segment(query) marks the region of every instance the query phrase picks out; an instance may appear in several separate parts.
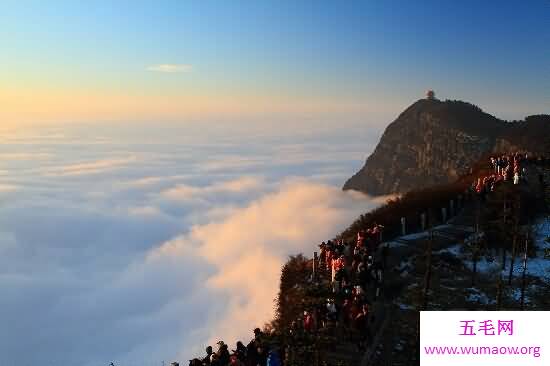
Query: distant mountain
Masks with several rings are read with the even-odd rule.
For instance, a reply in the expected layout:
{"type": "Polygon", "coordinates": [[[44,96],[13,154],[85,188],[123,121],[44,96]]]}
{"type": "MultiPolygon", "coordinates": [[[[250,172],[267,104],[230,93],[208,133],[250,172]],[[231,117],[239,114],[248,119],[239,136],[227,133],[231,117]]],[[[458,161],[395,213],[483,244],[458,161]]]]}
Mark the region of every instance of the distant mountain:
{"type": "Polygon", "coordinates": [[[364,167],[345,183],[343,190],[357,190],[373,195],[396,193],[452,181],[469,170],[470,165],[489,153],[517,151],[526,151],[539,154],[550,154],[550,115],[529,116],[522,121],[504,121],[482,111],[478,106],[462,101],[442,101],[432,98],[417,101],[400,114],[398,118],[387,127],[375,150],[368,158],[364,167]]]}

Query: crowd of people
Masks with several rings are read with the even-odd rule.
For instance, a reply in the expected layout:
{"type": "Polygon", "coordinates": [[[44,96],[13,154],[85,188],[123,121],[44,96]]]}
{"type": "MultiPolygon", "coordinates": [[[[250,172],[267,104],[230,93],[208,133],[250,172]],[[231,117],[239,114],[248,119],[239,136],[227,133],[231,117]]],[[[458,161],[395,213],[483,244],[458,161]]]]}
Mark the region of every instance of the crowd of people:
{"type": "MultiPolygon", "coordinates": [[[[372,309],[373,305],[381,296],[387,252],[387,248],[380,248],[383,226],[375,224],[369,229],[359,231],[355,240],[350,241],[338,240],[330,240],[320,244],[319,266],[325,269],[327,274],[330,273],[330,280],[333,296],[327,299],[325,309],[317,309],[315,316],[319,317],[321,326],[341,325],[351,339],[355,337],[360,348],[365,348],[370,339],[371,334],[370,325],[374,316],[372,309]]],[[[306,311],[304,315],[304,329],[311,330],[315,322],[309,319],[314,316],[306,311]]]]}
{"type": "Polygon", "coordinates": [[[493,157],[490,158],[491,167],[493,168],[493,173],[479,178],[473,183],[473,187],[476,192],[483,195],[493,191],[498,183],[510,181],[515,185],[518,185],[527,178],[527,171],[525,165],[528,155],[526,154],[514,153],[516,154],[505,155],[493,157]]]}
{"type": "MultiPolygon", "coordinates": [[[[371,228],[358,232],[356,238],[350,241],[338,240],[329,240],[320,244],[319,259],[317,265],[320,269],[313,280],[319,282],[329,282],[332,294],[326,300],[325,304],[303,312],[291,325],[290,332],[299,332],[313,333],[322,330],[341,328],[346,337],[357,344],[359,350],[364,350],[371,339],[372,333],[371,326],[374,320],[373,306],[381,297],[387,251],[387,247],[380,247],[383,227],[375,224],[371,228]]],[[[264,333],[258,327],[254,331],[254,337],[246,347],[242,342],[237,342],[235,349],[230,351],[228,345],[222,341],[218,342],[216,351],[210,346],[206,348],[206,355],[202,358],[190,360],[189,366],[280,366],[282,362],[278,347],[265,341],[264,333]]]]}
{"type": "MultiPolygon", "coordinates": [[[[359,350],[364,350],[369,344],[375,331],[372,327],[375,319],[374,306],[381,298],[388,251],[388,245],[382,245],[383,226],[375,224],[368,229],[359,231],[354,240],[333,239],[319,244],[319,259],[315,266],[319,269],[311,281],[330,283],[331,294],[323,305],[305,311],[291,324],[291,332],[300,330],[310,334],[323,329],[343,329],[346,337],[357,344],[359,350]]],[[[246,347],[242,342],[237,342],[235,349],[229,352],[229,346],[222,341],[218,342],[216,353],[211,346],[206,348],[206,355],[201,359],[190,360],[190,366],[280,366],[283,362],[277,346],[271,345],[262,337],[263,333],[257,327],[254,331],[254,337],[246,347]]],[[[477,178],[472,185],[472,189],[480,194],[488,194],[501,182],[512,181],[516,186],[526,179],[526,163],[528,155],[516,153],[489,158],[493,173],[477,178]]]]}
{"type": "Polygon", "coordinates": [[[234,350],[229,351],[229,346],[222,341],[217,341],[217,349],[215,352],[211,346],[206,347],[206,355],[201,358],[197,358],[189,361],[189,366],[281,366],[282,364],[277,345],[269,344],[266,340],[262,331],[258,327],[254,331],[254,337],[246,346],[240,341],[237,342],[234,350]]]}

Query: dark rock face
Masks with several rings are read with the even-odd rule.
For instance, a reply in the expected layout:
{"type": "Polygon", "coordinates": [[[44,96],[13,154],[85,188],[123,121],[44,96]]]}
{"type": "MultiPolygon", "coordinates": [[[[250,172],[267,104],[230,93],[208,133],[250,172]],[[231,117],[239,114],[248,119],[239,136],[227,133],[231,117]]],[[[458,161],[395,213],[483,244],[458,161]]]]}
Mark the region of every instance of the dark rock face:
{"type": "Polygon", "coordinates": [[[352,189],[375,195],[405,192],[409,190],[452,181],[469,170],[471,164],[479,160],[482,156],[493,152],[526,151],[539,154],[550,152],[550,115],[542,115],[527,117],[524,121],[508,122],[495,118],[473,105],[466,102],[430,100],[418,101],[405,110],[398,118],[387,127],[373,154],[369,156],[364,167],[345,183],[343,190],[352,189]]]}

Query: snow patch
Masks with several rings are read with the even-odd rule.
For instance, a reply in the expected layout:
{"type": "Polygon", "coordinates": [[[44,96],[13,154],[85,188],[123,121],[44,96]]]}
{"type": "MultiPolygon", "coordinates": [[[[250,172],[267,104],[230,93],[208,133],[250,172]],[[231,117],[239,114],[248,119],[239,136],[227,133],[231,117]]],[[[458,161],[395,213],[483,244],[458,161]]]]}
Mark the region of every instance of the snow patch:
{"type": "Polygon", "coordinates": [[[467,290],[471,292],[466,297],[466,301],[485,305],[492,304],[496,303],[496,301],[491,299],[484,293],[475,288],[468,288],[467,290]]]}
{"type": "Polygon", "coordinates": [[[550,254],[550,217],[545,217],[537,222],[534,226],[535,238],[534,243],[536,250],[536,258],[528,258],[527,263],[527,274],[533,276],[538,277],[544,281],[550,281],[550,258],[544,256],[550,254]]]}
{"type": "Polygon", "coordinates": [[[447,248],[445,248],[435,252],[435,254],[442,254],[446,253],[451,254],[456,257],[459,257],[461,254],[461,249],[463,246],[463,245],[459,243],[447,248]]]}
{"type": "MultiPolygon", "coordinates": [[[[485,274],[497,272],[501,269],[501,263],[493,260],[488,260],[484,257],[481,257],[477,262],[476,270],[477,268],[477,273],[481,273],[485,274]]],[[[464,259],[463,262],[466,267],[471,271],[473,271],[474,263],[471,259],[464,259]]]]}

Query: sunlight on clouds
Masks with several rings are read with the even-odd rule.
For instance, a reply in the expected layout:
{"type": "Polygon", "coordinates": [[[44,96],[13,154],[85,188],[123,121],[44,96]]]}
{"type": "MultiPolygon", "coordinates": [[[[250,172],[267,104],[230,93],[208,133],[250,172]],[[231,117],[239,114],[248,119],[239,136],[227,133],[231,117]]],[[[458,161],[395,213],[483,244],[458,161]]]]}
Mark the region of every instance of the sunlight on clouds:
{"type": "Polygon", "coordinates": [[[4,193],[11,192],[18,190],[19,188],[18,186],[10,184],[1,184],[0,182],[0,193],[4,193]]]}
{"type": "Polygon", "coordinates": [[[245,176],[238,179],[222,182],[213,186],[213,189],[229,192],[241,192],[253,190],[257,190],[262,187],[264,187],[266,183],[262,177],[245,176]]]}
{"type": "Polygon", "coordinates": [[[150,177],[145,177],[130,181],[122,182],[120,184],[121,186],[130,187],[143,187],[153,185],[164,181],[170,178],[162,176],[148,176],[150,177]]]}
{"type": "Polygon", "coordinates": [[[171,183],[175,181],[180,181],[196,177],[196,174],[177,174],[173,175],[151,176],[142,177],[137,179],[121,180],[113,183],[113,185],[116,189],[123,190],[147,190],[152,189],[156,187],[161,187],[171,183]]]}
{"type": "Polygon", "coordinates": [[[261,165],[265,163],[265,159],[258,157],[246,157],[235,155],[236,156],[227,155],[217,157],[206,162],[201,165],[201,169],[206,172],[211,172],[232,170],[252,168],[261,165]]]}
{"type": "Polygon", "coordinates": [[[136,161],[138,159],[134,156],[128,156],[130,157],[118,158],[102,159],[98,160],[73,164],[57,167],[47,169],[46,175],[55,176],[72,176],[94,174],[102,173],[108,171],[127,165],[136,161]]]}
{"type": "Polygon", "coordinates": [[[215,324],[208,324],[208,335],[211,342],[221,338],[230,343],[250,336],[251,326],[262,325],[273,317],[273,301],[277,293],[281,266],[289,254],[303,252],[309,255],[319,242],[334,236],[359,214],[381,203],[357,192],[343,192],[337,188],[301,180],[286,180],[276,192],[267,194],[243,208],[231,208],[221,220],[194,226],[189,233],[165,243],[151,252],[149,258],[171,258],[195,256],[215,266],[216,272],[207,279],[207,286],[212,290],[227,294],[229,301],[221,318],[215,320],[215,324]]]}
{"type": "Polygon", "coordinates": [[[24,152],[26,153],[0,153],[0,160],[5,160],[9,161],[18,160],[43,160],[50,159],[53,155],[54,154],[46,153],[36,153],[28,152],[30,153],[24,152]]]}
{"type": "Polygon", "coordinates": [[[215,183],[209,186],[202,187],[180,184],[172,188],[167,189],[161,193],[162,197],[173,200],[179,200],[183,201],[188,200],[204,198],[209,195],[220,193],[247,193],[261,189],[265,184],[263,178],[259,177],[245,176],[237,179],[215,183]]]}
{"type": "Polygon", "coordinates": [[[281,267],[288,255],[300,252],[310,255],[319,241],[331,237],[345,227],[362,211],[375,204],[363,195],[288,177],[295,174],[307,177],[353,170],[354,161],[338,154],[343,159],[333,163],[330,157],[334,150],[340,151],[343,140],[350,156],[363,154],[363,140],[355,131],[343,136],[330,132],[320,134],[322,143],[313,143],[292,129],[281,132],[280,139],[259,129],[229,127],[229,132],[201,125],[198,129],[157,125],[142,129],[129,125],[96,128],[90,125],[59,128],[23,128],[3,134],[7,157],[22,159],[0,168],[0,195],[5,202],[0,217],[0,267],[19,278],[4,278],[4,286],[10,295],[2,298],[0,321],[13,331],[0,348],[0,358],[6,363],[39,363],[46,359],[60,365],[78,363],[87,366],[102,364],[106,355],[124,364],[161,359],[184,360],[201,353],[209,339],[220,337],[229,343],[238,338],[250,339],[250,328],[271,318],[281,267]],[[47,160],[42,156],[32,157],[33,153],[53,154],[47,160]],[[42,304],[40,313],[29,308],[38,303],[42,304]],[[24,353],[31,344],[36,352],[24,353]],[[29,320],[21,325],[21,313],[29,320]],[[35,324],[40,324],[41,332],[34,332],[35,324]],[[327,157],[331,164],[320,164],[327,157]]]}

